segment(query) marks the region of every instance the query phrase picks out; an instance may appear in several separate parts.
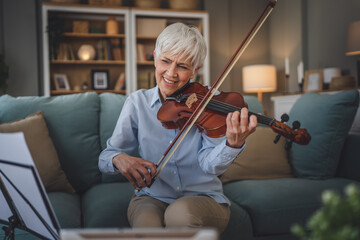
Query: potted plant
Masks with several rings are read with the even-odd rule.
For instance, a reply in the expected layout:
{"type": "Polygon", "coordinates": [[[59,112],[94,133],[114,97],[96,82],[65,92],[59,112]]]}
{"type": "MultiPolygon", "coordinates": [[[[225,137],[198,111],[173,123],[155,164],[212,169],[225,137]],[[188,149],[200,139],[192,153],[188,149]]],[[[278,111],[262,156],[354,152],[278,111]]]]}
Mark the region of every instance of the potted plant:
{"type": "Polygon", "coordinates": [[[6,93],[8,86],[7,81],[9,77],[9,68],[6,64],[4,59],[4,55],[0,54],[0,95],[6,93]]]}
{"type": "Polygon", "coordinates": [[[298,224],[292,227],[292,232],[302,240],[356,240],[360,239],[360,191],[359,187],[353,184],[354,185],[348,185],[345,189],[345,196],[341,196],[338,192],[327,190],[322,195],[323,207],[316,212],[309,220],[307,223],[306,228],[298,224]]]}

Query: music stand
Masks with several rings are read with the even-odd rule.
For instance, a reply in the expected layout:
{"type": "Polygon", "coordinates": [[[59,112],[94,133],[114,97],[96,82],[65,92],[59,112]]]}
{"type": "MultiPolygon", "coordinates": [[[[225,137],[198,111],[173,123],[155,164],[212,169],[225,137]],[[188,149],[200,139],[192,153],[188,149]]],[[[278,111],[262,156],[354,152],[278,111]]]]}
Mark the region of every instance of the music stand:
{"type": "Polygon", "coordinates": [[[2,227],[5,233],[5,239],[14,239],[14,232],[16,228],[24,230],[42,239],[60,239],[59,235],[60,227],[45,190],[26,144],[23,133],[0,133],[0,191],[0,222],[9,226],[2,227]]]}

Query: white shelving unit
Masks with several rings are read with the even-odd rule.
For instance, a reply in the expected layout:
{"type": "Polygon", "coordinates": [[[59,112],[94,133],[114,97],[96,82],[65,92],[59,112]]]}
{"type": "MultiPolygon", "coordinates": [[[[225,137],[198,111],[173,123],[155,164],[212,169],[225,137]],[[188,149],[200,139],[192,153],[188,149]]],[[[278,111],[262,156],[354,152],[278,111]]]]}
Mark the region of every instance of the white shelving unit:
{"type": "MultiPolygon", "coordinates": [[[[130,58],[131,54],[128,45],[130,41],[129,26],[129,11],[126,7],[125,9],[119,8],[96,8],[89,6],[70,6],[50,5],[44,4],[42,7],[42,23],[43,45],[43,89],[44,87],[43,95],[47,96],[51,95],[51,82],[52,77],[50,71],[50,61],[49,50],[48,37],[47,26],[49,14],[52,12],[68,14],[85,14],[91,18],[91,16],[95,19],[103,16],[115,16],[123,19],[124,23],[125,45],[125,75],[130,77],[130,58]]],[[[130,84],[131,78],[126,78],[126,84],[132,85],[130,84]]]]}
{"type": "MultiPolygon", "coordinates": [[[[112,62],[98,63],[102,66],[118,66],[124,69],[126,77],[126,94],[128,95],[138,89],[138,71],[141,66],[150,69],[154,67],[152,60],[139,65],[137,59],[137,51],[136,47],[138,40],[138,36],[136,36],[136,19],[141,18],[150,18],[165,19],[170,22],[179,21],[191,24],[192,22],[199,23],[207,45],[209,48],[209,22],[208,13],[204,11],[178,11],[167,9],[146,9],[122,7],[97,7],[86,5],[60,5],[48,3],[43,3],[42,10],[42,27],[43,49],[43,95],[47,96],[54,95],[51,82],[53,78],[51,71],[52,62],[50,60],[47,28],[49,15],[55,13],[69,15],[83,15],[90,19],[96,19],[113,16],[122,20],[124,24],[124,39],[125,45],[124,49],[125,53],[125,59],[120,63],[112,62]]],[[[210,58],[208,49],[207,57],[203,66],[200,71],[202,75],[204,85],[210,85],[210,58]]],[[[81,67],[75,62],[65,64],[70,68],[76,69],[81,67]]],[[[89,69],[97,64],[93,62],[89,64],[89,69]]],[[[155,43],[156,37],[148,39],[155,43]]],[[[82,68],[88,63],[81,63],[82,68]]],[[[74,93],[77,91],[71,91],[67,93],[74,93]]],[[[55,94],[67,94],[59,92],[55,94]]]]}

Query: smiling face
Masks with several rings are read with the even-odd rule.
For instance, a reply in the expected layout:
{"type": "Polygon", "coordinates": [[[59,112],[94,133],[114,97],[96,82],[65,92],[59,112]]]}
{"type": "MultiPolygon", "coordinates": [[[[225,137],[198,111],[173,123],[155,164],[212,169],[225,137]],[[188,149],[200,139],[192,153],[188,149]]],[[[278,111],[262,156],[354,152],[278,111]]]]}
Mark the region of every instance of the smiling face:
{"type": "Polygon", "coordinates": [[[170,96],[176,91],[181,88],[191,79],[195,76],[198,70],[199,69],[193,70],[193,66],[190,61],[186,61],[186,58],[182,58],[178,55],[172,55],[166,52],[161,54],[159,56],[155,56],[155,75],[157,84],[160,90],[160,93],[163,101],[166,97],[170,96]]]}

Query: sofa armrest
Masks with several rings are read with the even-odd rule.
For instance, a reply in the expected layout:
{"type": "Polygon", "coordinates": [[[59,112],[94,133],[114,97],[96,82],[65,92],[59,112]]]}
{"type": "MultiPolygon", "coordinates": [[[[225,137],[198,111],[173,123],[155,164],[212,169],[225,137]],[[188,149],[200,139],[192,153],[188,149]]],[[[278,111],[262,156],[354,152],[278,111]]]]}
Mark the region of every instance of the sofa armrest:
{"type": "Polygon", "coordinates": [[[343,147],[339,164],[337,171],[337,176],[351,179],[355,180],[360,181],[360,171],[359,173],[360,165],[360,153],[359,149],[360,143],[360,135],[350,134],[347,137],[343,147]]]}

